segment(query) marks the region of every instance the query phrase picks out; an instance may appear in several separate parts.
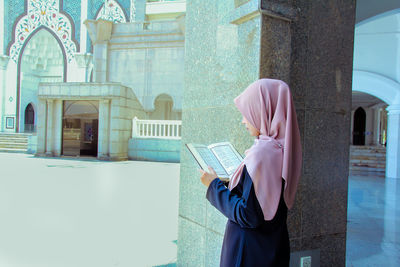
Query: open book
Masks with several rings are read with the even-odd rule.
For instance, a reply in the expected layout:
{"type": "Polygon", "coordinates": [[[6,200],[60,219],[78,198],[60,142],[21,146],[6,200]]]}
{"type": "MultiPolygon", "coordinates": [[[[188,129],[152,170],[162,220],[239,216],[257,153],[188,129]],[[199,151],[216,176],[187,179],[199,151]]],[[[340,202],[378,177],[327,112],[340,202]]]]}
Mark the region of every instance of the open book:
{"type": "Polygon", "coordinates": [[[212,144],[208,146],[199,144],[191,144],[193,143],[185,144],[194,157],[199,165],[203,170],[208,171],[208,166],[210,166],[214,169],[220,179],[228,180],[242,161],[243,159],[237,150],[233,147],[231,143],[227,142],[218,143],[212,144]]]}

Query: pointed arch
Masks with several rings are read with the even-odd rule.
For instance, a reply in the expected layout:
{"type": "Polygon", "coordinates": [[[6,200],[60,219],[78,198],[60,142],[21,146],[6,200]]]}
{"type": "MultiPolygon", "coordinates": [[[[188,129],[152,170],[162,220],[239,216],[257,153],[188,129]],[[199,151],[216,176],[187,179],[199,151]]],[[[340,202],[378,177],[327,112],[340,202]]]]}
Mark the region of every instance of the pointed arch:
{"type": "Polygon", "coordinates": [[[7,53],[16,64],[22,49],[29,38],[36,30],[42,26],[44,26],[54,33],[53,35],[57,36],[61,43],[64,51],[66,52],[66,57],[69,63],[74,58],[74,54],[78,51],[79,46],[78,42],[74,39],[75,26],[71,17],[61,10],[63,0],[44,0],[40,1],[28,0],[25,3],[25,13],[17,19],[13,28],[13,38],[7,49],[7,53]]]}
{"type": "Polygon", "coordinates": [[[67,54],[61,41],[55,33],[47,27],[42,25],[43,26],[40,26],[31,33],[25,41],[22,46],[19,55],[18,53],[17,68],[17,91],[16,114],[16,131],[19,132],[20,117],[21,87],[21,64],[23,53],[25,49],[31,38],[32,38],[38,33],[42,30],[45,30],[51,34],[56,40],[62,52],[63,58],[63,82],[67,82],[67,54]]]}
{"type": "Polygon", "coordinates": [[[355,112],[354,114],[353,131],[353,145],[365,145],[365,139],[366,119],[366,114],[365,110],[361,107],[358,107],[355,112]]]}
{"type": "Polygon", "coordinates": [[[101,19],[99,18],[106,20],[111,21],[115,23],[125,23],[128,21],[126,12],[122,6],[121,6],[117,0],[106,0],[106,3],[102,4],[102,5],[99,9],[96,14],[96,20],[101,19]]]}
{"type": "Polygon", "coordinates": [[[24,119],[24,131],[27,132],[34,132],[35,128],[35,109],[33,103],[31,102],[26,106],[24,110],[25,114],[24,119]]]}

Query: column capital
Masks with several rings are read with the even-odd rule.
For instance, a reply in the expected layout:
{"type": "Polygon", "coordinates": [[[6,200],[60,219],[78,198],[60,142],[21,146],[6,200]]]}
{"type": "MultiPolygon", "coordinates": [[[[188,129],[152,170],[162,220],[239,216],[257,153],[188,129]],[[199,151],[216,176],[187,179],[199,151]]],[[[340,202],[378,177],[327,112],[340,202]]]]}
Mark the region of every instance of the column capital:
{"type": "Polygon", "coordinates": [[[92,63],[93,55],[90,53],[76,53],[75,55],[75,59],[77,63],[78,67],[83,68],[88,68],[92,63]]]}
{"type": "Polygon", "coordinates": [[[86,20],[84,23],[88,31],[89,35],[90,38],[93,44],[94,45],[98,43],[106,43],[110,40],[112,31],[113,22],[101,19],[97,20],[86,20]]]}
{"type": "Polygon", "coordinates": [[[391,104],[393,105],[389,105],[386,109],[388,111],[388,115],[393,115],[397,114],[396,115],[400,114],[400,104],[391,104]]]}
{"type": "Polygon", "coordinates": [[[111,99],[101,99],[100,102],[102,104],[109,104],[110,100],[111,99]]]}
{"type": "Polygon", "coordinates": [[[5,70],[7,67],[9,60],[9,56],[4,55],[0,55],[0,70],[5,70]]]}

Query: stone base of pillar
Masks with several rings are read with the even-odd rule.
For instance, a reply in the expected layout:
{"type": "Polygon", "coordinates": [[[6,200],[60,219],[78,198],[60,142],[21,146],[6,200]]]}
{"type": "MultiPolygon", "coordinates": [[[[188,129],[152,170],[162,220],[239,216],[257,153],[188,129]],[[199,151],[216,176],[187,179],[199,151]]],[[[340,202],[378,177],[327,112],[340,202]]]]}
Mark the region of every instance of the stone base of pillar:
{"type": "Polygon", "coordinates": [[[110,161],[110,157],[107,155],[98,155],[97,158],[99,160],[106,161],[110,161]]]}
{"type": "Polygon", "coordinates": [[[52,152],[47,152],[43,155],[46,157],[54,157],[54,153],[52,152]]]}
{"type": "Polygon", "coordinates": [[[128,157],[113,156],[108,158],[110,159],[108,160],[113,161],[127,161],[128,159],[128,157]]]}

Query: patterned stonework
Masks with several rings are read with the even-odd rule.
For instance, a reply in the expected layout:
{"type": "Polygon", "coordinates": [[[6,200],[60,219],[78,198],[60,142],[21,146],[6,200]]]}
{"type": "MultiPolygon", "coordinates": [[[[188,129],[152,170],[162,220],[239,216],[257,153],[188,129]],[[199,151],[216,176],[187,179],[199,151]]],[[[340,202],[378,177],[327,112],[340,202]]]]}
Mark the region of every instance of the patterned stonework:
{"type": "Polygon", "coordinates": [[[101,18],[102,19],[112,21],[115,23],[124,23],[127,21],[125,15],[121,6],[116,1],[112,0],[105,0],[105,2],[101,9],[96,18],[96,20],[101,18]]]}
{"type": "Polygon", "coordinates": [[[59,0],[28,0],[28,10],[27,15],[23,16],[18,22],[15,29],[15,40],[10,49],[10,56],[13,61],[17,63],[20,52],[26,40],[35,30],[41,26],[45,26],[53,32],[58,37],[62,44],[66,53],[68,62],[72,60],[77,50],[75,43],[71,40],[72,36],[72,28],[71,23],[66,16],[59,12],[59,0]]]}
{"type": "Polygon", "coordinates": [[[136,19],[136,14],[135,1],[133,0],[131,0],[130,13],[130,22],[134,22],[136,19]]]}

